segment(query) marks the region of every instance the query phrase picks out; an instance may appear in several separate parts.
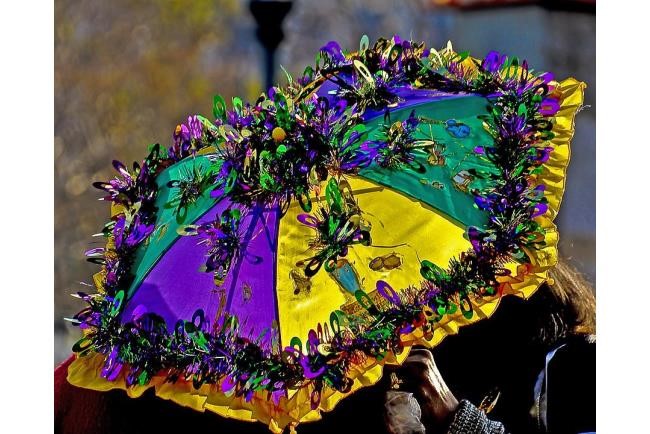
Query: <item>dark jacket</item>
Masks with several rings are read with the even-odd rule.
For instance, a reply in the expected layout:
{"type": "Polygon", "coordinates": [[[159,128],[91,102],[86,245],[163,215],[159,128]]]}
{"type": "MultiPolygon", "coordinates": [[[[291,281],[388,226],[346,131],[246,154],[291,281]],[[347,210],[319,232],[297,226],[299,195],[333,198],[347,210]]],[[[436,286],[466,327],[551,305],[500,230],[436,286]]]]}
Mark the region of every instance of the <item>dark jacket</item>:
{"type": "Polygon", "coordinates": [[[559,433],[566,434],[591,433],[596,431],[595,402],[595,355],[596,347],[595,340],[590,337],[575,336],[562,341],[544,356],[542,366],[533,385],[528,384],[529,394],[522,394],[517,387],[505,387],[504,394],[509,394],[502,404],[497,400],[493,412],[487,415],[466,399],[462,400],[447,434],[516,434],[559,433]],[[507,405],[518,398],[522,404],[514,407],[507,405]],[[520,408],[529,405],[530,409],[526,415],[520,408]]]}

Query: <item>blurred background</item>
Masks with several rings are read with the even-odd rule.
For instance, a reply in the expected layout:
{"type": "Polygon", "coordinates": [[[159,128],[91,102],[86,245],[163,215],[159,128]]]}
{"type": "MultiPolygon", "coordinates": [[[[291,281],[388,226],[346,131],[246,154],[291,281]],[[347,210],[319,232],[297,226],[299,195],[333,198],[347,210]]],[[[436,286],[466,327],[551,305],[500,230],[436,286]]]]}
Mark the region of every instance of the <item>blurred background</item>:
{"type": "Polygon", "coordinates": [[[54,176],[55,210],[54,363],[66,358],[80,331],[62,319],[80,310],[84,305],[69,294],[83,289],[79,282],[89,282],[97,267],[86,262],[82,252],[98,243],[91,235],[99,231],[110,215],[107,203],[97,201],[102,193],[91,186],[92,181],[107,180],[115,174],[111,165],[113,158],[127,163],[144,158],[149,143],[170,144],[174,127],[192,114],[211,115],[213,94],[221,94],[228,100],[235,95],[253,101],[265,87],[268,59],[256,33],[268,40],[282,36],[274,30],[281,24],[285,35],[276,50],[274,76],[282,83],[281,65],[294,75],[300,75],[305,66],[313,64],[315,54],[326,42],[336,39],[344,49],[355,49],[364,33],[372,40],[395,35],[425,41],[428,47],[442,48],[449,39],[457,51],[469,50],[474,57],[483,57],[490,49],[524,58],[537,70],[552,71],[558,79],[573,76],[587,83],[585,109],[578,115],[567,189],[559,219],[561,253],[596,285],[595,157],[596,153],[595,0],[518,1],[434,0],[294,0],[285,19],[267,12],[260,14],[263,29],[260,33],[247,0],[113,0],[107,3],[91,0],[56,0],[55,5],[55,98],[54,176]]]}

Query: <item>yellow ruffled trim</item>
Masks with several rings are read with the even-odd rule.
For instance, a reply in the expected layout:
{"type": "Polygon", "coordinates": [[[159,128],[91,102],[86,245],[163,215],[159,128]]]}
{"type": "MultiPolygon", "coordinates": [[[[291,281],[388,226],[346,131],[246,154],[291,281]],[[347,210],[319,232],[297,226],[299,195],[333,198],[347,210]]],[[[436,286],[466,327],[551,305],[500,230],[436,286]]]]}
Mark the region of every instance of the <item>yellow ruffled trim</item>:
{"type": "MultiPolygon", "coordinates": [[[[369,357],[362,366],[353,366],[349,374],[354,383],[350,392],[342,393],[332,389],[324,389],[318,409],[312,410],[310,406],[311,385],[293,391],[288,398],[282,397],[277,406],[270,399],[268,393],[257,392],[249,403],[242,398],[220,392],[219,385],[205,385],[196,391],[190,382],[164,383],[165,374],[156,376],[145,386],[134,386],[127,388],[124,373],[112,383],[101,377],[100,373],[105,359],[104,355],[96,354],[78,358],[69,366],[68,381],[75,386],[102,391],[122,388],[131,398],[137,398],[149,388],[153,387],[157,396],[201,412],[208,410],[222,416],[249,422],[259,421],[267,424],[272,433],[280,433],[288,426],[294,426],[299,423],[315,421],[321,419],[321,411],[331,411],[345,397],[364,387],[376,384],[381,378],[384,364],[400,364],[407,358],[413,345],[421,345],[432,348],[439,344],[445,337],[458,333],[460,327],[488,318],[496,311],[500,300],[499,295],[490,298],[470,299],[475,313],[471,319],[464,318],[459,312],[453,315],[448,315],[436,325],[432,336],[425,336],[420,328],[402,338],[406,349],[398,355],[390,354],[380,362],[369,357]]],[[[532,266],[518,266],[514,263],[509,267],[513,272],[512,276],[501,279],[501,294],[518,296],[528,299],[548,277],[548,270],[558,262],[558,231],[553,221],[559,209],[565,186],[565,175],[570,156],[569,144],[574,134],[574,119],[578,109],[582,106],[585,84],[570,78],[559,83],[553,83],[556,87],[554,91],[561,100],[560,109],[554,118],[553,132],[555,136],[550,142],[554,149],[537,180],[547,186],[545,193],[549,207],[548,211],[536,219],[546,230],[546,246],[540,250],[527,251],[532,261],[532,266]]],[[[117,208],[112,213],[120,212],[117,208]]]]}

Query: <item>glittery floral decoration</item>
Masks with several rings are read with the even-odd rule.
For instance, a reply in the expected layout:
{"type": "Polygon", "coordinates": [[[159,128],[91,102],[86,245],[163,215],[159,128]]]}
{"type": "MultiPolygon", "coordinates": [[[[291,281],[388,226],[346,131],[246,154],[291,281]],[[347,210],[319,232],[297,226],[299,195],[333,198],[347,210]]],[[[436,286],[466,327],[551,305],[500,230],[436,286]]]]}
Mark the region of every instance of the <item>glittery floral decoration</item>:
{"type": "Polygon", "coordinates": [[[331,178],[325,190],[326,196],[326,206],[321,207],[314,215],[302,214],[297,217],[299,221],[315,230],[316,236],[309,244],[310,249],[317,252],[314,256],[297,264],[304,267],[305,276],[311,277],[324,265],[325,270],[329,272],[333,271],[339,258],[347,255],[349,247],[355,244],[369,245],[371,241],[369,224],[362,219],[361,211],[353,197],[347,182],[337,183],[336,178],[331,178]]]}
{"type": "Polygon", "coordinates": [[[233,261],[240,252],[241,239],[240,226],[241,213],[239,209],[234,208],[225,211],[212,222],[199,225],[190,225],[179,228],[179,234],[186,236],[196,236],[202,240],[197,243],[207,246],[208,252],[205,267],[202,271],[214,273],[215,282],[218,286],[222,285],[227,275],[233,261]]]}

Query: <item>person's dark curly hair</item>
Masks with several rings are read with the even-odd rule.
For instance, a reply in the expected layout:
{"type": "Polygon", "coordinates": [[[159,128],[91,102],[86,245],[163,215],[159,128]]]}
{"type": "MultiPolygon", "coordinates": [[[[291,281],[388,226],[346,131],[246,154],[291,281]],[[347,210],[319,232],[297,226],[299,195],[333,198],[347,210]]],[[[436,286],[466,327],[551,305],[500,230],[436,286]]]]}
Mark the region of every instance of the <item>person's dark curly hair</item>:
{"type": "Polygon", "coordinates": [[[596,323],[596,304],[594,291],[583,275],[564,261],[560,261],[558,265],[549,272],[552,281],[541,286],[537,292],[529,301],[529,308],[538,312],[537,318],[538,337],[545,345],[552,345],[556,342],[572,335],[595,335],[596,323]]]}

